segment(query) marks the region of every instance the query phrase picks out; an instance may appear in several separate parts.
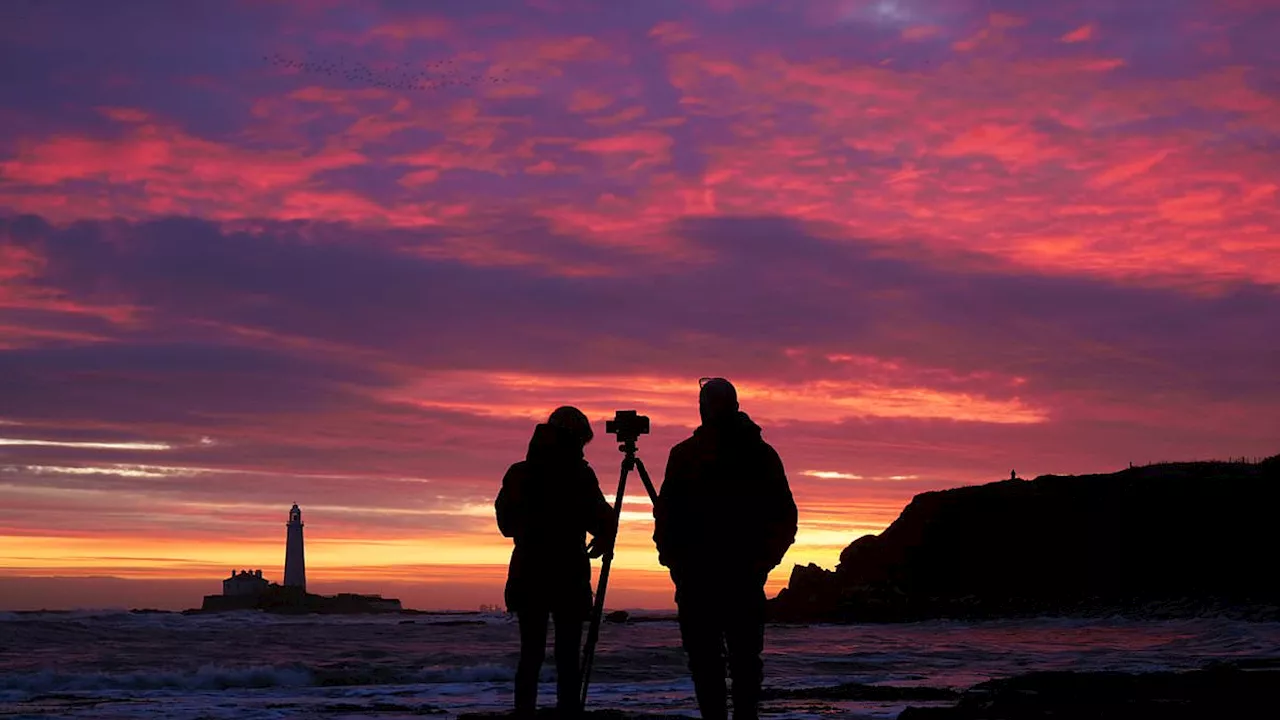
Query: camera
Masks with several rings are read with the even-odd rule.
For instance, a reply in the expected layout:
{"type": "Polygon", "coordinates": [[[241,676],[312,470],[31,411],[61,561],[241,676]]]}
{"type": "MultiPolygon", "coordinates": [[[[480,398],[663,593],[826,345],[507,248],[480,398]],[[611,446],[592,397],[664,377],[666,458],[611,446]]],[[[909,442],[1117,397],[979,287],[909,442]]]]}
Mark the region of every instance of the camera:
{"type": "Polygon", "coordinates": [[[616,435],[619,442],[635,441],[639,436],[650,432],[650,420],[648,416],[640,415],[634,410],[620,410],[615,413],[615,417],[605,423],[606,433],[616,435]]]}

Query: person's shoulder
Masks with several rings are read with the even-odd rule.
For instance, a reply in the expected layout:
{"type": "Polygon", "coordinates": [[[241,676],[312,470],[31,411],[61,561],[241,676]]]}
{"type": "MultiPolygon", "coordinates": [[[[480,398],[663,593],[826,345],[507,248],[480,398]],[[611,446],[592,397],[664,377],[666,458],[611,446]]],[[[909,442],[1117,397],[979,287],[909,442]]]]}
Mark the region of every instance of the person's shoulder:
{"type": "Polygon", "coordinates": [[[738,452],[747,457],[751,458],[753,462],[761,463],[766,466],[780,461],[780,456],[772,444],[765,440],[762,433],[757,431],[743,438],[738,446],[738,452]]]}
{"type": "Polygon", "coordinates": [[[762,435],[757,435],[755,439],[758,448],[768,453],[776,455],[777,452],[773,445],[764,439],[762,435]]]}
{"type": "Polygon", "coordinates": [[[697,449],[701,444],[700,438],[695,434],[672,446],[670,453],[671,457],[681,456],[689,453],[697,449]]]}

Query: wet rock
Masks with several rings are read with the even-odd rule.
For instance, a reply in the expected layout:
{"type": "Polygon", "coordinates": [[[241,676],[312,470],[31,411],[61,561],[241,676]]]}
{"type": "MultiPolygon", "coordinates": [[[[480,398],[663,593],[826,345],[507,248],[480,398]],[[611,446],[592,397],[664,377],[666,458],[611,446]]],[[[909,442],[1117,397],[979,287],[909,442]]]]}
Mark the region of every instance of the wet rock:
{"type": "Polygon", "coordinates": [[[788,689],[774,688],[765,688],[762,692],[762,700],[830,700],[884,702],[915,701],[937,701],[954,700],[960,697],[960,692],[946,688],[869,685],[857,683],[844,683],[839,685],[821,687],[788,689]]]}
{"type": "Polygon", "coordinates": [[[339,713],[343,714],[354,713],[365,715],[384,713],[391,713],[402,716],[406,715],[415,716],[444,714],[443,710],[427,705],[410,705],[382,702],[372,702],[370,703],[332,703],[321,706],[317,709],[323,713],[339,713]]]}
{"type": "MultiPolygon", "coordinates": [[[[628,712],[620,710],[588,710],[579,716],[581,720],[695,720],[688,715],[659,715],[648,712],[628,712]]],[[[458,716],[458,720],[516,720],[516,712],[465,712],[458,716]]],[[[539,720],[553,720],[557,717],[555,708],[545,707],[538,710],[539,720]]]]}
{"type": "Polygon", "coordinates": [[[1273,718],[1280,703],[1280,662],[1269,666],[1263,663],[1253,666],[1220,665],[1192,672],[1144,674],[1045,672],[982,683],[967,691],[953,708],[929,708],[909,707],[899,716],[899,720],[1075,720],[1203,720],[1207,718],[1273,718]]]}

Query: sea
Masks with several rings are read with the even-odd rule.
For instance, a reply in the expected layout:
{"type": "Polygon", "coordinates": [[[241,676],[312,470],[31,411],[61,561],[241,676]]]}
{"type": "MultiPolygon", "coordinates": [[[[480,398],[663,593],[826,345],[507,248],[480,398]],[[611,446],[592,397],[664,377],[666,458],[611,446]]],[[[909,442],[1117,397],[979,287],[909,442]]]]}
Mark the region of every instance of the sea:
{"type": "MultiPolygon", "coordinates": [[[[514,619],[501,614],[441,614],[357,616],[282,616],[248,612],[213,615],[79,611],[62,613],[0,613],[0,718],[163,718],[175,720],[229,720],[453,717],[460,713],[509,709],[519,639],[514,619]]],[[[1139,621],[1119,619],[1043,619],[867,625],[770,625],[766,634],[766,688],[831,688],[845,683],[963,689],[982,681],[1040,670],[1112,670],[1134,672],[1197,668],[1213,661],[1280,657],[1280,624],[1218,619],[1139,621]]],[[[603,626],[588,707],[697,717],[675,620],[658,613],[634,613],[633,622],[603,626]]],[[[761,713],[780,720],[818,718],[895,718],[906,705],[925,705],[929,702],[843,700],[819,691],[806,700],[768,700],[761,713]]],[[[549,659],[543,671],[540,704],[554,704],[554,668],[549,659]]]]}

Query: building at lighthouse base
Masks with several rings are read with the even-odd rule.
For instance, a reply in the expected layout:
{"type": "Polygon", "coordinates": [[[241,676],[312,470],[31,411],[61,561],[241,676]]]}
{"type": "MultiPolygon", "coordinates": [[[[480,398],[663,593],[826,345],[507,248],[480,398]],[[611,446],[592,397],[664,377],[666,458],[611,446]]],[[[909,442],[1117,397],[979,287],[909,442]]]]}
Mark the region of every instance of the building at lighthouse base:
{"type": "Polygon", "coordinates": [[[199,612],[219,612],[253,610],[287,614],[325,613],[332,614],[385,613],[399,612],[403,609],[400,600],[376,595],[344,593],[328,596],[309,593],[300,588],[285,586],[269,582],[262,577],[261,570],[233,572],[223,583],[223,594],[205,596],[199,612]]]}

